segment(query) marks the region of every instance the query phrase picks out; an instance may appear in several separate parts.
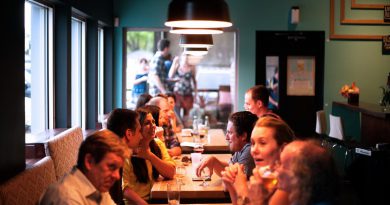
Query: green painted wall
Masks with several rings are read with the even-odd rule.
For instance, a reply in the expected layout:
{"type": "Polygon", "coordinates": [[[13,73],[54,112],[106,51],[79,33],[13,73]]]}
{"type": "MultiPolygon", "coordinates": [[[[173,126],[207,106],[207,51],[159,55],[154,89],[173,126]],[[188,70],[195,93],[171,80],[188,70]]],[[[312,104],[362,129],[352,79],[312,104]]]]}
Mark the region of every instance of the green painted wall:
{"type": "MultiPolygon", "coordinates": [[[[260,0],[226,0],[230,8],[230,13],[234,26],[239,32],[239,40],[238,55],[239,59],[238,68],[239,91],[238,96],[239,110],[243,105],[243,98],[245,91],[255,83],[255,36],[256,30],[324,30],[326,34],[325,57],[324,102],[325,108],[329,114],[332,101],[345,101],[338,92],[342,85],[356,81],[361,91],[360,100],[373,103],[378,103],[380,96],[379,86],[385,84],[390,68],[390,55],[381,55],[381,41],[329,40],[329,30],[330,0],[260,0]],[[300,6],[301,21],[297,26],[289,25],[289,11],[292,6],[300,6]]],[[[114,39],[114,83],[114,106],[121,107],[122,97],[122,31],[123,27],[142,27],[163,28],[169,0],[116,0],[114,4],[114,16],[120,17],[120,26],[115,28],[114,39]]],[[[390,35],[390,26],[345,26],[336,25],[336,32],[352,34],[360,32],[359,34],[390,35]]],[[[373,18],[378,19],[383,18],[383,10],[375,11],[346,11],[347,16],[351,18],[373,18]]],[[[338,17],[340,0],[336,0],[336,20],[338,17]]],[[[388,0],[376,0],[375,3],[388,3],[388,0]]]]}

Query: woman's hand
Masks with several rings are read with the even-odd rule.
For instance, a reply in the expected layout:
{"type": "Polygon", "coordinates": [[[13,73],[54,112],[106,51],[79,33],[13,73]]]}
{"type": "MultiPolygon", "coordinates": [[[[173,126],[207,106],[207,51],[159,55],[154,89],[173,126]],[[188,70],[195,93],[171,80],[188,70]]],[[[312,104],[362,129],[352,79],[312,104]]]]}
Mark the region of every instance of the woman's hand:
{"type": "Polygon", "coordinates": [[[268,197],[270,193],[266,188],[265,188],[263,179],[262,178],[258,168],[254,168],[253,170],[253,174],[250,178],[249,187],[249,193],[248,197],[250,200],[252,204],[263,204],[263,203],[268,197]]]}

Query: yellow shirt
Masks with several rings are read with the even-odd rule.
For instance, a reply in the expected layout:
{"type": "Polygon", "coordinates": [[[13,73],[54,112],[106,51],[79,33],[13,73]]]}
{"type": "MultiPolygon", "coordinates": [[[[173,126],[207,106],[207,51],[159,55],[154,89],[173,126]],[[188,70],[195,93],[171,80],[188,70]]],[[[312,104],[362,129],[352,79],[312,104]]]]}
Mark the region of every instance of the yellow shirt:
{"type": "MultiPolygon", "coordinates": [[[[149,200],[150,192],[154,182],[154,180],[152,176],[152,165],[150,161],[149,160],[145,160],[148,172],[149,181],[146,183],[142,183],[138,182],[133,170],[134,170],[134,168],[132,164],[130,159],[126,159],[123,168],[122,187],[123,191],[126,187],[128,187],[135,192],[142,198],[145,200],[149,200]]],[[[175,165],[174,161],[173,160],[170,156],[165,145],[160,139],[156,138],[154,138],[154,139],[161,151],[162,155],[162,160],[172,164],[175,165]]]]}

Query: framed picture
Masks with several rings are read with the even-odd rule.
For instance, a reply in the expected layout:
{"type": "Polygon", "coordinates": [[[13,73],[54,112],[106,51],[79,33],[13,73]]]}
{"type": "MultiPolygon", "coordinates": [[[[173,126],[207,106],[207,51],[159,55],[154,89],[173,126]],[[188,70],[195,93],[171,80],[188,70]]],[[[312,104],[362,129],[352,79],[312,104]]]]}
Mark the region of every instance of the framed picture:
{"type": "Polygon", "coordinates": [[[315,96],[315,56],[288,56],[287,59],[287,96],[315,96]]]}

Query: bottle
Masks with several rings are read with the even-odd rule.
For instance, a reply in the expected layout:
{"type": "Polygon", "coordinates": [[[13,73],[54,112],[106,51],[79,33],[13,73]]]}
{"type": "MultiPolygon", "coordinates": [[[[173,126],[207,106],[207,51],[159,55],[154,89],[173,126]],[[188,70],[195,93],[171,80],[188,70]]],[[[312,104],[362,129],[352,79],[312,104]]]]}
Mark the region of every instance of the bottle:
{"type": "Polygon", "coordinates": [[[200,139],[198,125],[198,120],[196,114],[193,118],[193,129],[192,131],[193,141],[196,143],[200,142],[200,139]]]}
{"type": "Polygon", "coordinates": [[[208,132],[210,128],[210,125],[208,116],[206,114],[204,124],[205,136],[208,136],[208,132]]]}

